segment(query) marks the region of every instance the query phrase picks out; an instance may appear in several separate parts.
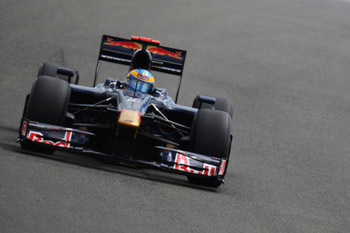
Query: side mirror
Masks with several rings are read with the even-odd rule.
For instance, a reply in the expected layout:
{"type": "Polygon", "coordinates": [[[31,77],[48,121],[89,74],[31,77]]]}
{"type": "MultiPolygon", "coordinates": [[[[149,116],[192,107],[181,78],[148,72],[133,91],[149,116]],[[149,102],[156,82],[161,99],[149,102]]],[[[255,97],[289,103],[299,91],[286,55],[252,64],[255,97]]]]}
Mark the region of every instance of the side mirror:
{"type": "Polygon", "coordinates": [[[71,83],[71,78],[74,76],[75,72],[74,70],[69,69],[61,67],[58,67],[57,70],[57,74],[60,74],[68,77],[68,82],[71,83]]]}
{"type": "Polygon", "coordinates": [[[216,99],[217,98],[208,96],[200,95],[198,96],[199,106],[199,110],[201,107],[202,103],[205,103],[214,105],[216,101],[216,99]]]}
{"type": "Polygon", "coordinates": [[[215,104],[216,100],[216,98],[214,97],[207,96],[203,95],[199,95],[198,97],[198,101],[201,102],[211,104],[215,104]]]}

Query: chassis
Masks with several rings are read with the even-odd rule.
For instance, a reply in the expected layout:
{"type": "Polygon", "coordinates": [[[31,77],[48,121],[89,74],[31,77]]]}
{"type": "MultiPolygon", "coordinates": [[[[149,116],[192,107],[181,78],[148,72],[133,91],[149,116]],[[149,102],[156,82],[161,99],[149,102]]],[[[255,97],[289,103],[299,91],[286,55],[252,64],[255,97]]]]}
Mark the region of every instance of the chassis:
{"type": "Polygon", "coordinates": [[[147,165],[169,171],[187,175],[189,182],[217,188],[223,182],[228,165],[232,140],[231,129],[231,123],[233,111],[233,104],[227,99],[198,95],[193,102],[193,106],[189,107],[176,104],[181,86],[182,74],[186,56],[186,51],[160,46],[159,41],[141,37],[134,37],[130,40],[104,35],[103,34],[95,74],[94,87],[89,87],[78,85],[79,79],[78,71],[68,68],[46,63],[41,66],[30,94],[27,95],[19,132],[19,141],[23,149],[52,153],[57,149],[84,153],[95,154],[124,161],[147,165]],[[156,88],[150,95],[124,89],[125,81],[108,78],[102,83],[95,85],[98,75],[101,61],[130,65],[130,69],[139,68],[163,72],[180,76],[175,101],[167,94],[167,90],[163,88],[156,88]]]}

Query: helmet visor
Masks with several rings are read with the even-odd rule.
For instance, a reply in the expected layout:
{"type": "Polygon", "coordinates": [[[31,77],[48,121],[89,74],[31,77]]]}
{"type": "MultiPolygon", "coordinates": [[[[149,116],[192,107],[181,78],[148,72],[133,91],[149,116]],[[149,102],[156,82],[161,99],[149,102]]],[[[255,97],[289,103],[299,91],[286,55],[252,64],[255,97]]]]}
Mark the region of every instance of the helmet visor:
{"type": "Polygon", "coordinates": [[[128,79],[128,84],[131,89],[135,90],[140,92],[147,93],[151,90],[151,84],[146,83],[142,81],[131,78],[128,79]]]}

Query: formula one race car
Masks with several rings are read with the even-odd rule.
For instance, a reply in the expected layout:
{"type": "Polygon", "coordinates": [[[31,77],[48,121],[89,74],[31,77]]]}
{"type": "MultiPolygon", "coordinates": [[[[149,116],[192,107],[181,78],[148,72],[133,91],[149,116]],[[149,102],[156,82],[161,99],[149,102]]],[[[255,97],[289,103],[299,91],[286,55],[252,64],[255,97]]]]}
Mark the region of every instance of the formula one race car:
{"type": "Polygon", "coordinates": [[[229,160],[232,139],[231,130],[231,122],[233,111],[233,104],[228,99],[198,95],[194,100],[192,108],[176,104],[178,98],[186,55],[186,51],[167,47],[160,46],[160,42],[152,39],[141,37],[133,37],[129,40],[110,36],[103,35],[100,48],[93,87],[80,86],[78,71],[57,65],[45,63],[41,66],[30,93],[26,98],[24,110],[19,131],[19,141],[23,149],[48,153],[52,153],[57,149],[98,155],[116,159],[120,161],[136,163],[186,175],[189,181],[198,184],[217,188],[223,182],[229,160]],[[107,78],[104,83],[96,84],[101,61],[130,65],[130,69],[126,80],[118,80],[111,78],[107,78]],[[150,70],[172,74],[180,77],[177,88],[175,102],[167,93],[167,89],[155,87],[153,77],[150,70]]]}

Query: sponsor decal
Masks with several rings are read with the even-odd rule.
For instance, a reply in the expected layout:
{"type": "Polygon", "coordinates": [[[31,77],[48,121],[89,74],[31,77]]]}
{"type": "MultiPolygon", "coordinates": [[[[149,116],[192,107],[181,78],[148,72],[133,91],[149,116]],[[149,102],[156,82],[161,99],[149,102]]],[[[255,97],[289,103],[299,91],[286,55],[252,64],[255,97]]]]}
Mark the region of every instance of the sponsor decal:
{"type": "Polygon", "coordinates": [[[22,125],[21,134],[23,136],[25,136],[27,128],[28,122],[27,121],[23,121],[22,125]]]}
{"type": "Polygon", "coordinates": [[[189,165],[189,158],[186,156],[179,153],[176,154],[176,155],[174,169],[177,170],[188,172],[190,172],[188,167],[189,165]]]}
{"type": "Polygon", "coordinates": [[[226,160],[222,160],[219,171],[218,175],[223,175],[226,167],[226,160]]]}
{"type": "Polygon", "coordinates": [[[120,124],[135,127],[139,127],[141,123],[141,113],[136,111],[124,109],[122,109],[121,112],[118,117],[118,124],[120,124]]]}
{"type": "Polygon", "coordinates": [[[138,73],[137,78],[142,79],[140,80],[148,81],[149,79],[150,78],[146,75],[142,73],[138,73]]]}
{"type": "Polygon", "coordinates": [[[70,142],[72,135],[71,129],[66,128],[67,132],[66,132],[64,137],[62,140],[64,141],[59,141],[55,142],[48,140],[44,140],[43,135],[42,133],[34,131],[30,131],[28,135],[27,134],[27,139],[31,141],[36,142],[42,143],[54,146],[67,148],[71,147],[70,146],[69,140],[70,142]]]}
{"type": "Polygon", "coordinates": [[[174,145],[170,144],[166,144],[166,148],[174,149],[176,147],[174,145]]]}
{"type": "Polygon", "coordinates": [[[147,50],[152,53],[155,54],[161,55],[162,56],[167,55],[167,56],[181,60],[184,59],[180,56],[182,56],[182,52],[178,51],[174,53],[174,52],[169,51],[159,47],[153,46],[148,46],[147,50]]]}
{"type": "Polygon", "coordinates": [[[192,169],[189,167],[190,163],[189,162],[189,158],[183,154],[177,153],[175,159],[175,163],[176,163],[173,168],[176,170],[183,171],[190,173],[202,175],[207,176],[215,176],[216,172],[216,166],[204,163],[203,168],[204,170],[205,168],[204,172],[199,171],[192,169]]]}
{"type": "Polygon", "coordinates": [[[204,169],[206,169],[203,174],[203,175],[210,176],[215,176],[216,168],[217,167],[209,164],[204,163],[204,169]]]}
{"type": "Polygon", "coordinates": [[[104,43],[105,45],[116,46],[120,46],[124,48],[136,50],[139,49],[141,49],[141,45],[140,44],[135,42],[121,41],[114,41],[113,38],[110,38],[108,37],[106,42],[104,43]]]}

